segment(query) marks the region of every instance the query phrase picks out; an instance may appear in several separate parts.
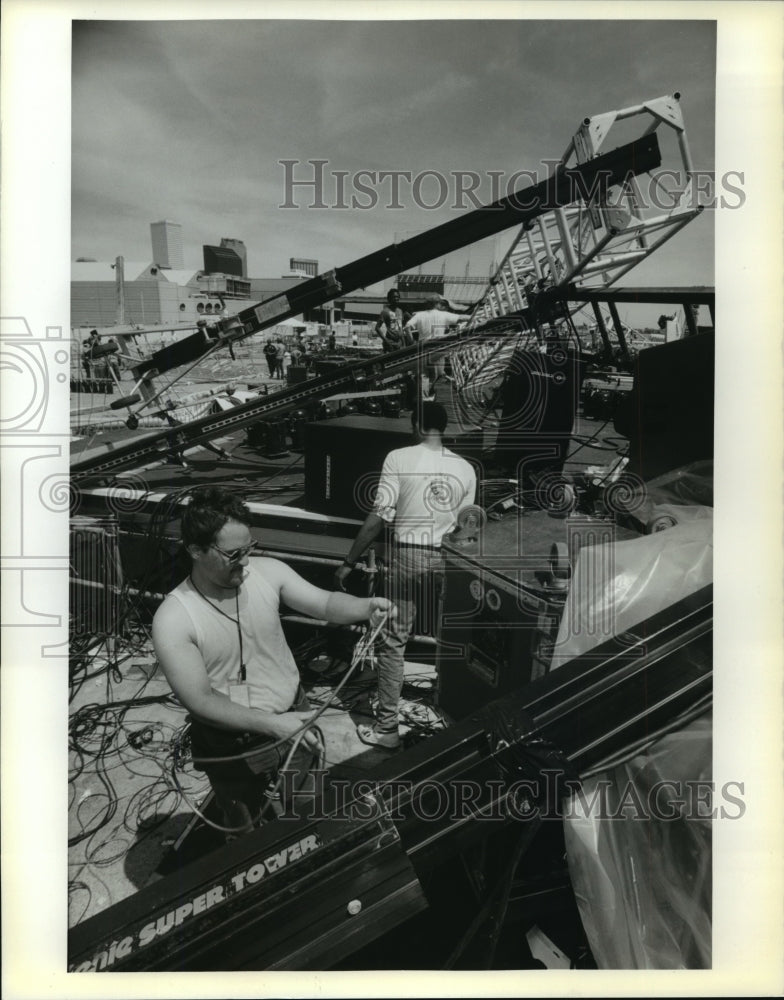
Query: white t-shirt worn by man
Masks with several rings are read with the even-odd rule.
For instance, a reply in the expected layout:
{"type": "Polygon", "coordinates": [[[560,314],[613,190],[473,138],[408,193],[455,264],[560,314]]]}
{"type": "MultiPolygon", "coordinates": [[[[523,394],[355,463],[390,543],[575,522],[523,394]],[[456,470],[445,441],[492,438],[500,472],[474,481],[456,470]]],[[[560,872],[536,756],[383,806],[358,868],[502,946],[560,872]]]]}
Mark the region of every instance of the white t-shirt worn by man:
{"type": "Polygon", "coordinates": [[[405,330],[416,330],[418,334],[419,343],[444,336],[447,327],[455,323],[466,320],[466,316],[449,312],[435,308],[415,313],[405,326],[405,330]]]}
{"type": "Polygon", "coordinates": [[[421,443],[391,451],[385,459],[375,498],[374,513],[393,526],[394,540],[401,544],[440,547],[443,538],[456,527],[458,514],[464,508],[474,503],[476,488],[476,476],[473,468],[467,461],[442,446],[434,447],[421,443]]]}

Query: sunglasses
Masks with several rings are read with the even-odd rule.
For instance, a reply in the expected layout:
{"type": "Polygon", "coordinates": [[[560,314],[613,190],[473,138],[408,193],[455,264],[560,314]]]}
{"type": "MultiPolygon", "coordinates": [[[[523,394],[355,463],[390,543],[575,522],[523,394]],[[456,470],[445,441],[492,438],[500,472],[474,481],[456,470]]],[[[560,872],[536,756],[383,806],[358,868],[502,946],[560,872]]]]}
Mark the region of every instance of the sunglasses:
{"type": "Polygon", "coordinates": [[[231,551],[226,551],[214,543],[210,546],[216,550],[230,562],[235,563],[239,562],[247,556],[251,555],[259,546],[255,541],[247,545],[231,551]]]}

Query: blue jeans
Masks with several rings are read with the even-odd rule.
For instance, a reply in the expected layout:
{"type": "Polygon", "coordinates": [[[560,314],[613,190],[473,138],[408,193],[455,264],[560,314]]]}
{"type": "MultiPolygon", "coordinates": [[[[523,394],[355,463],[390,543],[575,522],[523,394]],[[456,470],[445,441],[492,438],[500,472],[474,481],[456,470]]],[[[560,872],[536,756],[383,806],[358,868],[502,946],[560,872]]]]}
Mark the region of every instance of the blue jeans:
{"type": "Polygon", "coordinates": [[[404,679],[404,653],[414,622],[417,605],[424,610],[430,622],[436,622],[443,580],[442,556],[439,550],[406,546],[395,546],[385,586],[385,594],[395,605],[398,613],[380,633],[380,649],[377,656],[378,690],[377,729],[383,732],[398,732],[398,707],[404,679]]]}

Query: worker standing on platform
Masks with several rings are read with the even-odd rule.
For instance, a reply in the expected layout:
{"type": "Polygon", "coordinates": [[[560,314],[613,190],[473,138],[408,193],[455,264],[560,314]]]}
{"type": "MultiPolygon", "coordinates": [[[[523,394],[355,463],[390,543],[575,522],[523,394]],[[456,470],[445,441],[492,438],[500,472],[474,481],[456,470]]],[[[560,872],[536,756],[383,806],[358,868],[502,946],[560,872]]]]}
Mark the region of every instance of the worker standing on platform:
{"type": "Polygon", "coordinates": [[[412,343],[411,338],[404,334],[404,326],[406,317],[399,305],[400,294],[397,288],[391,288],[387,294],[387,303],[382,309],[375,327],[376,334],[381,338],[384,352],[386,353],[397,350],[412,343]]]}
{"type": "Polygon", "coordinates": [[[378,707],[374,726],[358,725],[357,732],[362,743],[393,749],[399,746],[398,707],[404,679],[404,651],[412,629],[417,601],[423,601],[430,612],[430,621],[434,620],[443,574],[441,547],[444,537],[455,529],[459,512],[475,502],[476,474],[468,462],[445,448],[441,440],[447,424],[447,412],[440,404],[428,401],[418,404],[412,415],[412,425],[417,444],[391,451],[384,461],[373,510],[364,521],[341,567],[335,573],[335,584],[341,588],[359,559],[387,524],[392,528],[392,554],[388,570],[386,593],[398,612],[381,632],[381,648],[377,658],[378,682],[378,707]]]}
{"type": "MultiPolygon", "coordinates": [[[[441,296],[433,294],[427,297],[425,301],[426,309],[415,314],[405,325],[404,332],[418,342],[422,343],[445,336],[447,326],[466,321],[466,316],[444,310],[441,296]]],[[[434,371],[433,384],[440,378],[445,378],[445,353],[441,353],[431,357],[431,361],[434,371]]]]}
{"type": "Polygon", "coordinates": [[[264,349],[264,353],[267,361],[270,379],[275,377],[277,365],[277,348],[273,341],[269,340],[265,345],[264,349]]]}
{"type": "Polygon", "coordinates": [[[92,329],[87,339],[83,342],[82,355],[82,365],[87,379],[93,378],[93,364],[95,360],[94,350],[100,344],[100,338],[97,329],[92,329]]]}
{"type": "Polygon", "coordinates": [[[286,348],[282,339],[278,339],[276,346],[276,372],[278,378],[285,378],[284,369],[284,360],[286,352],[286,348]]]}
{"type": "Polygon", "coordinates": [[[306,774],[322,750],[317,732],[306,727],[313,715],[300,685],[298,670],[282,629],[278,611],[281,604],[314,618],[342,625],[369,619],[374,626],[393,608],[385,598],[362,599],[316,588],[283,563],[271,558],[249,559],[255,545],[249,529],[250,511],[235,495],[219,486],[195,489],[181,519],[182,541],[192,561],[190,575],[165,598],[153,618],[152,635],[157,658],[170,686],[191,717],[190,732],[194,763],[202,763],[232,833],[248,832],[260,821],[267,789],[286,756],[293,736],[304,730],[301,748],[291,762],[293,769],[306,774]],[[253,757],[239,755],[258,748],[253,757]],[[210,758],[237,758],[211,762],[210,758]]]}
{"type": "Polygon", "coordinates": [[[107,363],[109,368],[113,374],[114,378],[119,382],[121,378],[121,367],[118,359],[115,355],[120,354],[120,346],[114,338],[110,338],[106,343],[111,346],[112,352],[107,355],[107,363]]]}

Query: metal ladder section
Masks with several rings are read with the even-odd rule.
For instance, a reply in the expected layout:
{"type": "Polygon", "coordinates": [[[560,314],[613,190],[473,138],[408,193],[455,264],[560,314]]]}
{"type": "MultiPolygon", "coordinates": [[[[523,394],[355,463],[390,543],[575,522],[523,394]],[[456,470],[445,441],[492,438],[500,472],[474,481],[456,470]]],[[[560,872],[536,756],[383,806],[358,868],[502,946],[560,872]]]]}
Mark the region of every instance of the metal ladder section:
{"type": "Polygon", "coordinates": [[[677,153],[672,155],[672,162],[650,172],[645,185],[641,185],[639,175],[630,174],[618,184],[603,183],[600,177],[583,202],[559,206],[523,224],[499,268],[471,314],[470,326],[533,307],[537,296],[555,287],[607,288],[649,256],[703,210],[696,202],[698,192],[678,92],[637,105],[585,118],[554,170],[554,175],[572,166],[588,163],[600,154],[609,137],[617,138],[617,123],[638,118],[643,120],[643,135],[650,135],[663,126],[673,131],[677,139],[677,153]]]}

